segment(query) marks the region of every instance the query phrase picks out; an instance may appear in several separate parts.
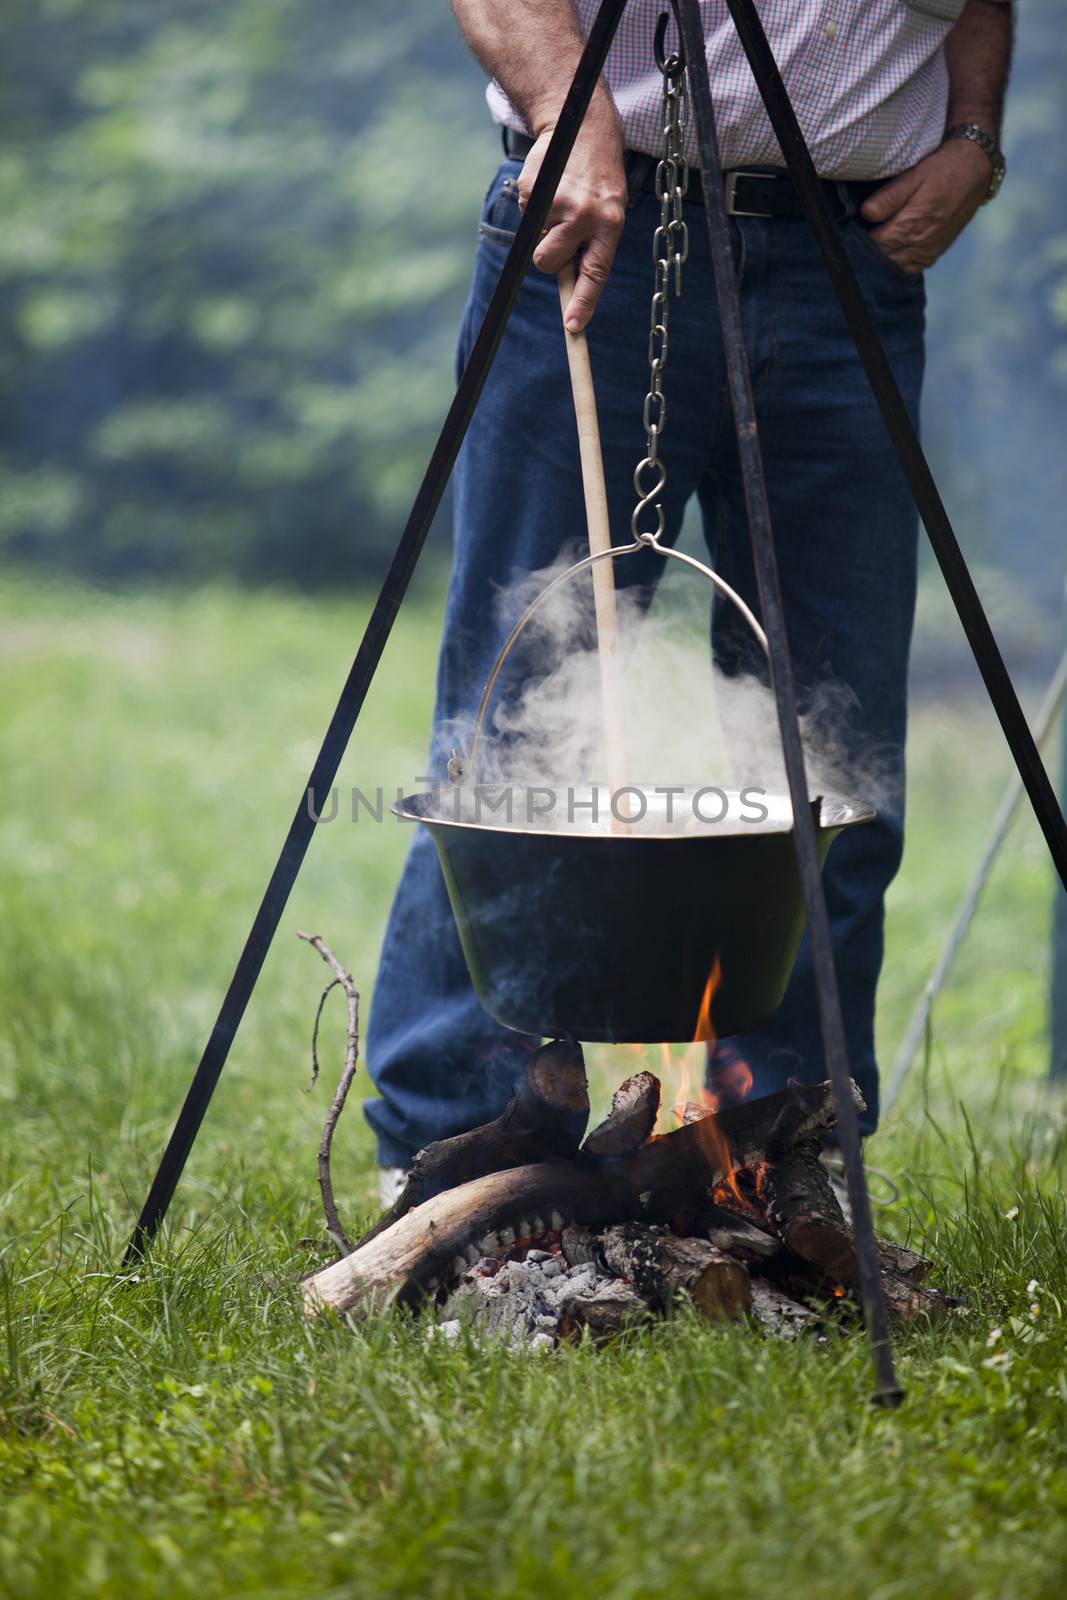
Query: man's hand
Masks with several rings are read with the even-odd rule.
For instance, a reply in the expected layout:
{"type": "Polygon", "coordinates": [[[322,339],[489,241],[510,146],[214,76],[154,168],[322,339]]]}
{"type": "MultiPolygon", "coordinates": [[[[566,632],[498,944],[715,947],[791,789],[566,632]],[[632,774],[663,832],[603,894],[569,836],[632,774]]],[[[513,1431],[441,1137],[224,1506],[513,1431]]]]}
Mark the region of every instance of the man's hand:
{"type": "MultiPolygon", "coordinates": [[[[577,281],[566,315],[566,328],[575,333],[587,325],[608,276],[623,227],[627,197],[622,138],[613,110],[604,115],[588,119],[578,136],[549,213],[546,232],[533,255],[534,264],[543,272],[553,274],[576,256],[577,281]]],[[[553,131],[552,123],[537,130],[537,139],[524,164],[518,182],[520,207],[525,208],[553,131]]]]}
{"type": "Polygon", "coordinates": [[[957,139],[948,142],[870,196],[860,209],[864,220],[879,224],[871,229],[871,237],[900,268],[916,275],[936,262],[972,218],[989,189],[992,168],[988,156],[970,140],[957,139]]]}
{"type": "MultiPolygon", "coordinates": [[[[572,0],[453,0],[453,8],[469,46],[524,118],[536,142],[526,160],[519,181],[519,204],[525,206],[585,45],[572,0]]],[[[553,274],[577,255],[577,281],[565,324],[575,333],[588,323],[611,267],[622,228],[627,197],[621,129],[610,93],[602,80],[594,93],[549,214],[547,232],[533,255],[536,267],[553,274]]]]}

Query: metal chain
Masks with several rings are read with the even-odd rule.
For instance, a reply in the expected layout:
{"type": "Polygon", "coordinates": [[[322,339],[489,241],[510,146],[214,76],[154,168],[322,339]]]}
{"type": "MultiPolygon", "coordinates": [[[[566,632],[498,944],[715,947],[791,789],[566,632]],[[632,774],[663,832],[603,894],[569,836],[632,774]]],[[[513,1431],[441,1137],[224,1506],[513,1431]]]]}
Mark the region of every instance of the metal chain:
{"type": "Polygon", "coordinates": [[[668,357],[669,306],[673,274],[673,293],[680,298],[682,286],[682,266],[688,256],[688,234],[682,206],[688,186],[688,165],[684,152],[684,131],[688,122],[689,104],[683,56],[675,52],[663,59],[662,121],[665,151],[656,168],[655,193],[660,202],[660,220],[653,237],[652,254],[655,274],[648,343],[650,382],[643,409],[643,424],[646,434],[646,454],[634,471],[633,483],[638,502],[631,517],[631,531],[635,540],[650,544],[663,535],[666,514],[660,498],[667,481],[667,469],[659,454],[660,439],[668,416],[662,376],[668,357]],[[649,509],[656,515],[656,529],[640,528],[642,515],[649,509]]]}

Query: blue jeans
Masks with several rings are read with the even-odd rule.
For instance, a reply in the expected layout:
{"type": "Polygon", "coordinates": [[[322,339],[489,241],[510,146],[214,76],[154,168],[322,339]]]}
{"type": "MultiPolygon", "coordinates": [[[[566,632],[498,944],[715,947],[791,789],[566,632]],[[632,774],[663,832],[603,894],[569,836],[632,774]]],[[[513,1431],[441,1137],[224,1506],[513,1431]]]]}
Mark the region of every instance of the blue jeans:
{"type": "MultiPolygon", "coordinates": [[[[881,804],[876,822],[846,831],[833,846],[824,874],[852,1071],[866,1099],[865,1132],[877,1124],[878,1084],[874,1047],[875,992],[883,953],[883,896],[902,854],[906,680],[916,578],[917,517],[809,229],[802,221],[744,218],[733,221],[745,327],[795,672],[802,691],[833,677],[856,697],[848,737],[880,754],[881,804]]],[[[529,270],[456,467],[453,564],[438,671],[435,725],[470,718],[504,636],[495,597],[521,574],[547,565],[585,528],[579,461],[555,281],[529,270]]],[[[432,842],[421,832],[414,838],[388,923],[366,1039],[369,1069],[381,1098],[365,1107],[384,1164],[404,1164],[422,1146],[498,1115],[536,1042],[500,1027],[480,1008],[472,991],[432,842]]],[[[687,501],[697,495],[712,564],[759,611],[702,207],[688,204],[690,248],[683,298],[672,301],[665,437],[667,538],[677,539],[687,501]]],[[[652,287],[651,241],[659,207],[641,192],[630,207],[613,271],[589,330],[615,542],[629,539],[633,468],[645,451],[641,415],[647,384],[647,316],[652,287]]],[[[810,958],[804,944],[779,1012],[737,1045],[724,1039],[708,1055],[711,1083],[743,1048],[758,1096],[783,1087],[789,1075],[816,1082],[825,1075],[810,958]]],[[[917,416],[923,366],[924,288],[886,258],[854,217],[840,227],[913,418],[917,416]]],[[[472,287],[461,331],[459,357],[465,359],[519,219],[514,189],[520,163],[508,161],[498,171],[485,200],[472,287]]],[[[751,665],[751,642],[736,612],[727,607],[713,617],[714,656],[726,672],[751,665]]],[[[663,558],[641,555],[618,564],[617,581],[654,586],[663,558]]],[[[448,749],[434,747],[430,769],[441,774],[448,749]]]]}

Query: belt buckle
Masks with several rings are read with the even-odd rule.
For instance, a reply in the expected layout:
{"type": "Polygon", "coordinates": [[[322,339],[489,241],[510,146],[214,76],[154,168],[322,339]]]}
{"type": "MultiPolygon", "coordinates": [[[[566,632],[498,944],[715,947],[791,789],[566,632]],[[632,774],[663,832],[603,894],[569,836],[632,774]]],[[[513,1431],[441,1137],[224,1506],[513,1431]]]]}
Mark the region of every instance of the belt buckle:
{"type": "Polygon", "coordinates": [[[736,202],[736,190],[738,180],[744,178],[760,179],[766,181],[775,181],[774,176],[766,172],[760,172],[742,169],[734,169],[726,172],[725,193],[725,206],[727,215],[732,216],[766,218],[774,214],[766,211],[751,211],[739,209],[736,202]]]}

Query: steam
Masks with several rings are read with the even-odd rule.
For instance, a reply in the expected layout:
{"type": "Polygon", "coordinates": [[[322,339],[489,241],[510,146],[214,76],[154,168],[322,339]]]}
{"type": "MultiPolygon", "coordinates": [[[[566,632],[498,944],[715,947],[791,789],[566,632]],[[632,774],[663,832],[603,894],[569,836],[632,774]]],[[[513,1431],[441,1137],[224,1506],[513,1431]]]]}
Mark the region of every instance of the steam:
{"type": "MultiPolygon", "coordinates": [[[[712,665],[709,632],[710,586],[671,565],[650,608],[647,595],[632,588],[617,592],[621,655],[625,676],[625,723],[629,782],[646,789],[721,790],[729,795],[730,820],[755,821],[756,800],[740,797],[761,791],[770,822],[789,827],[791,816],[773,692],[755,673],[763,654],[753,637],[750,672],[730,677],[712,665]]],[[[564,583],[534,613],[508,659],[491,702],[472,770],[465,775],[461,815],[472,817],[474,791],[506,786],[515,794],[514,823],[585,831],[593,824],[588,807],[568,805],[567,794],[581,796],[596,784],[602,797],[599,827],[611,826],[591,579],[588,571],[564,583]],[[556,795],[552,808],[543,797],[532,802],[535,815],[527,815],[527,797],[534,792],[556,795]]],[[[856,698],[842,683],[826,679],[803,690],[801,727],[810,794],[836,794],[878,806],[893,798],[894,764],[887,753],[858,740],[856,698]]],[[[570,551],[556,563],[522,578],[498,596],[496,622],[503,638],[530,602],[583,553],[570,551]]],[[[642,825],[653,831],[700,828],[725,821],[715,800],[706,800],[698,817],[682,796],[667,804],[653,797],[642,825]]],[[[446,745],[468,751],[474,722],[438,730],[446,745]]],[[[479,820],[495,820],[480,807],[479,820]]]]}

